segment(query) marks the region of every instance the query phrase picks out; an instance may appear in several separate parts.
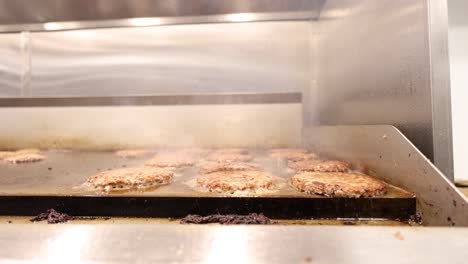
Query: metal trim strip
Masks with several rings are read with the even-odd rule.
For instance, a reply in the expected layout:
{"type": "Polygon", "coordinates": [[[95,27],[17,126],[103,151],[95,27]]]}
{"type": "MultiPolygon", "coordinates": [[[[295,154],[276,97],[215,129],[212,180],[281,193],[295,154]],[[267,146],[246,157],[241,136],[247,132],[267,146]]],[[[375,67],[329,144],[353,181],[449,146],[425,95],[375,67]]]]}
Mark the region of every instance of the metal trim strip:
{"type": "Polygon", "coordinates": [[[267,104],[290,103],[302,103],[302,93],[268,93],[266,94],[205,94],[183,95],[168,95],[146,96],[130,96],[108,97],[78,97],[34,98],[0,98],[0,107],[31,107],[58,106],[62,107],[75,106],[121,106],[144,105],[194,105],[217,104],[267,104]]]}

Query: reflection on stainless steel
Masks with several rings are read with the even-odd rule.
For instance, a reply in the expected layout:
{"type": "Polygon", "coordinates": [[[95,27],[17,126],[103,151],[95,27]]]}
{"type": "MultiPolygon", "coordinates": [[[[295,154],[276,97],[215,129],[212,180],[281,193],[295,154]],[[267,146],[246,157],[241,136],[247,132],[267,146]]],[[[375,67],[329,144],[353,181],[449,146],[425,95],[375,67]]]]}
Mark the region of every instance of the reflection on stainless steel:
{"type": "Polygon", "coordinates": [[[434,143],[434,163],[449,177],[453,180],[454,175],[453,162],[452,122],[450,80],[448,46],[448,19],[447,2],[433,0],[428,3],[429,33],[430,56],[431,68],[432,116],[434,143]]]}
{"type": "Polygon", "coordinates": [[[7,97],[19,97],[21,94],[21,82],[22,70],[21,61],[20,38],[20,34],[0,34],[0,98],[7,97]]]}
{"type": "Polygon", "coordinates": [[[30,97],[31,95],[31,53],[31,36],[30,32],[20,32],[20,40],[19,44],[20,48],[21,74],[21,97],[30,97]]]}
{"type": "Polygon", "coordinates": [[[301,93],[243,93],[237,94],[203,94],[181,95],[140,96],[125,96],[113,97],[109,96],[101,97],[67,97],[45,98],[0,98],[0,107],[32,107],[47,106],[52,107],[61,106],[65,107],[82,106],[119,106],[146,105],[150,106],[159,105],[185,105],[230,104],[278,104],[301,103],[301,93]]]}
{"type": "Polygon", "coordinates": [[[442,226],[468,226],[468,199],[426,158],[396,129],[391,126],[324,126],[305,129],[304,136],[305,144],[309,147],[332,157],[349,161],[355,164],[361,163],[370,173],[392,184],[403,186],[408,190],[415,193],[418,199],[418,205],[422,213],[424,224],[442,226]]]}
{"type": "Polygon", "coordinates": [[[104,0],[86,1],[85,3],[72,0],[38,0],[33,2],[26,0],[0,0],[0,24],[26,24],[65,21],[75,21],[121,19],[126,18],[151,17],[173,17],[196,16],[204,16],[237,13],[263,13],[286,12],[300,12],[307,11],[312,13],[311,18],[317,18],[325,0],[242,0],[238,1],[226,0],[192,0],[188,1],[180,0],[140,0],[136,1],[128,0],[104,0]]]}
{"type": "Polygon", "coordinates": [[[247,13],[236,13],[234,14],[226,15],[226,20],[234,22],[246,22],[255,21],[256,17],[256,15],[255,14],[247,13]]]}
{"type": "Polygon", "coordinates": [[[302,12],[263,13],[237,13],[221,15],[201,16],[167,17],[150,17],[123,19],[100,20],[82,21],[66,21],[62,22],[58,21],[39,24],[6,24],[4,25],[0,24],[0,33],[5,32],[40,31],[50,31],[71,30],[84,29],[107,28],[130,27],[141,27],[161,25],[173,25],[196,24],[242,22],[279,21],[304,20],[310,20],[316,18],[316,13],[308,11],[302,12]]]}
{"type": "Polygon", "coordinates": [[[292,92],[301,92],[308,84],[308,58],[298,51],[308,51],[309,22],[266,22],[264,23],[244,23],[176,26],[172,27],[159,27],[129,28],[32,33],[32,97],[110,96],[133,96],[167,94],[259,93],[292,92]]]}
{"type": "Polygon", "coordinates": [[[160,25],[162,21],[158,18],[132,18],[134,19],[129,19],[130,24],[134,26],[151,26],[160,25]]]}
{"type": "Polygon", "coordinates": [[[248,147],[286,145],[301,145],[302,107],[298,102],[289,104],[229,104],[207,105],[185,105],[93,107],[0,107],[0,114],[3,124],[0,136],[0,145],[1,149],[10,148],[26,148],[30,147],[49,148],[76,148],[99,149],[128,147],[163,146],[171,145],[178,146],[241,146],[248,147]]]}
{"type": "Polygon", "coordinates": [[[312,22],[312,28],[316,30],[317,45],[312,47],[318,50],[316,63],[311,67],[316,69],[313,78],[317,83],[305,98],[306,120],[309,124],[332,125],[392,124],[398,127],[426,156],[435,161],[437,166],[449,177],[453,176],[452,171],[450,123],[448,116],[450,106],[447,82],[448,78],[446,61],[447,55],[443,45],[446,41],[443,35],[443,26],[435,27],[428,25],[428,11],[432,12],[431,17],[444,12],[443,4],[434,5],[432,0],[418,1],[329,0],[325,4],[318,22],[312,22]],[[436,71],[442,66],[444,70],[436,71]]]}
{"type": "Polygon", "coordinates": [[[75,260],[79,260],[87,247],[91,236],[91,228],[84,226],[80,226],[72,229],[65,230],[58,235],[51,239],[47,241],[47,258],[46,260],[50,263],[56,263],[67,262],[71,259],[75,260]]]}
{"type": "Polygon", "coordinates": [[[63,263],[228,263],[347,263],[374,264],[376,257],[381,264],[446,263],[448,258],[451,263],[461,264],[466,262],[468,255],[466,248],[467,229],[430,228],[392,227],[358,227],[346,228],[334,226],[204,226],[149,224],[104,225],[9,225],[1,224],[0,229],[0,240],[9,242],[0,247],[1,261],[17,263],[31,262],[38,263],[51,263],[51,258],[63,263]],[[72,234],[76,234],[78,239],[66,243],[68,255],[65,259],[63,252],[52,250],[57,247],[56,241],[67,240],[72,234]],[[374,257],[369,258],[369,251],[374,257]]]}
{"type": "Polygon", "coordinates": [[[60,23],[54,22],[47,22],[49,23],[44,23],[43,25],[44,29],[48,31],[60,30],[62,29],[62,25],[61,27],[60,23]]]}
{"type": "Polygon", "coordinates": [[[68,0],[58,2],[54,0],[40,0],[33,3],[21,0],[16,1],[0,0],[0,32],[43,31],[49,31],[73,29],[114,27],[145,26],[180,24],[231,22],[266,21],[271,20],[301,20],[317,19],[325,0],[273,0],[267,1],[261,0],[241,1],[219,0],[193,0],[188,2],[180,0],[171,1],[157,0],[132,1],[128,0],[100,0],[81,4],[68,0]]]}

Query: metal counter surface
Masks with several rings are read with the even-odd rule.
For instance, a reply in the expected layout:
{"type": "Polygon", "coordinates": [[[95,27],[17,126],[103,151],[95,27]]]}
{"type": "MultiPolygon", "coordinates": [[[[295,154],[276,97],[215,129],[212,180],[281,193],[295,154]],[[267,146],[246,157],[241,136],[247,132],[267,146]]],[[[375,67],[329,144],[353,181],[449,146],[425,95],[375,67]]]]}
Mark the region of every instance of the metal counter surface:
{"type": "Polygon", "coordinates": [[[379,227],[295,226],[200,226],[181,225],[173,226],[161,224],[85,225],[30,225],[0,225],[0,262],[5,263],[162,263],[360,263],[446,263],[465,263],[468,256],[466,249],[468,238],[468,228],[379,227]]]}

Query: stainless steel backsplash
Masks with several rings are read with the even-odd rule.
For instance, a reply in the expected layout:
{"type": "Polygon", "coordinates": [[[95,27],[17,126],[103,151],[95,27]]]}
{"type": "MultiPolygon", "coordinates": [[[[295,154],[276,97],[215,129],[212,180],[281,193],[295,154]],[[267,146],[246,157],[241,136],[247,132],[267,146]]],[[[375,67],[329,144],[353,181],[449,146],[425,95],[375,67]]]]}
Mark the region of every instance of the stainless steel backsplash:
{"type": "MultiPolygon", "coordinates": [[[[308,21],[286,22],[238,23],[133,28],[98,29],[52,32],[40,32],[0,35],[0,51],[9,53],[8,60],[0,60],[0,72],[14,73],[6,88],[1,89],[3,97],[31,98],[148,96],[176,94],[275,93],[301,92],[309,85],[310,60],[304,53],[309,51],[309,33],[311,25],[308,21]],[[24,56],[30,54],[29,62],[24,56]]],[[[3,121],[0,137],[0,147],[13,148],[30,146],[47,147],[111,148],[135,146],[194,145],[212,146],[233,145],[266,146],[295,145],[301,144],[302,108],[301,103],[232,105],[221,102],[216,105],[174,106],[56,107],[0,107],[0,117],[3,121]]],[[[8,82],[5,77],[0,82],[8,82]]]]}

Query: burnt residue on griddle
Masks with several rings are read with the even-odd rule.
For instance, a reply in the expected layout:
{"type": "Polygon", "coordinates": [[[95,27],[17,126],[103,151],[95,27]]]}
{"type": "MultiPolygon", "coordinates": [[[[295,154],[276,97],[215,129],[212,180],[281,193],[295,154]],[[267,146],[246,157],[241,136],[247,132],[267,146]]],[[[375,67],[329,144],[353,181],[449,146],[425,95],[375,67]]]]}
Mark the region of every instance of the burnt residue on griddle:
{"type": "Polygon", "coordinates": [[[239,224],[256,224],[261,225],[278,224],[278,222],[273,221],[269,218],[261,214],[252,213],[248,215],[234,215],[236,214],[224,215],[218,214],[205,216],[195,215],[189,215],[181,219],[180,224],[206,224],[215,223],[232,225],[239,224]]]}
{"type": "Polygon", "coordinates": [[[79,217],[75,217],[75,219],[84,220],[93,220],[102,219],[101,217],[87,216],[83,216],[79,217]]]}
{"type": "Polygon", "coordinates": [[[422,223],[422,217],[420,213],[418,211],[417,213],[410,216],[408,220],[408,224],[413,225],[421,225],[422,223]]]}
{"type": "Polygon", "coordinates": [[[74,217],[74,219],[79,220],[109,220],[112,218],[108,217],[103,217],[87,216],[81,216],[79,217],[74,217]]]}
{"type": "Polygon", "coordinates": [[[53,224],[62,223],[75,219],[75,217],[69,215],[64,213],[60,213],[56,211],[53,209],[48,209],[48,210],[30,219],[31,222],[36,222],[40,221],[47,220],[48,224],[53,224]]]}

